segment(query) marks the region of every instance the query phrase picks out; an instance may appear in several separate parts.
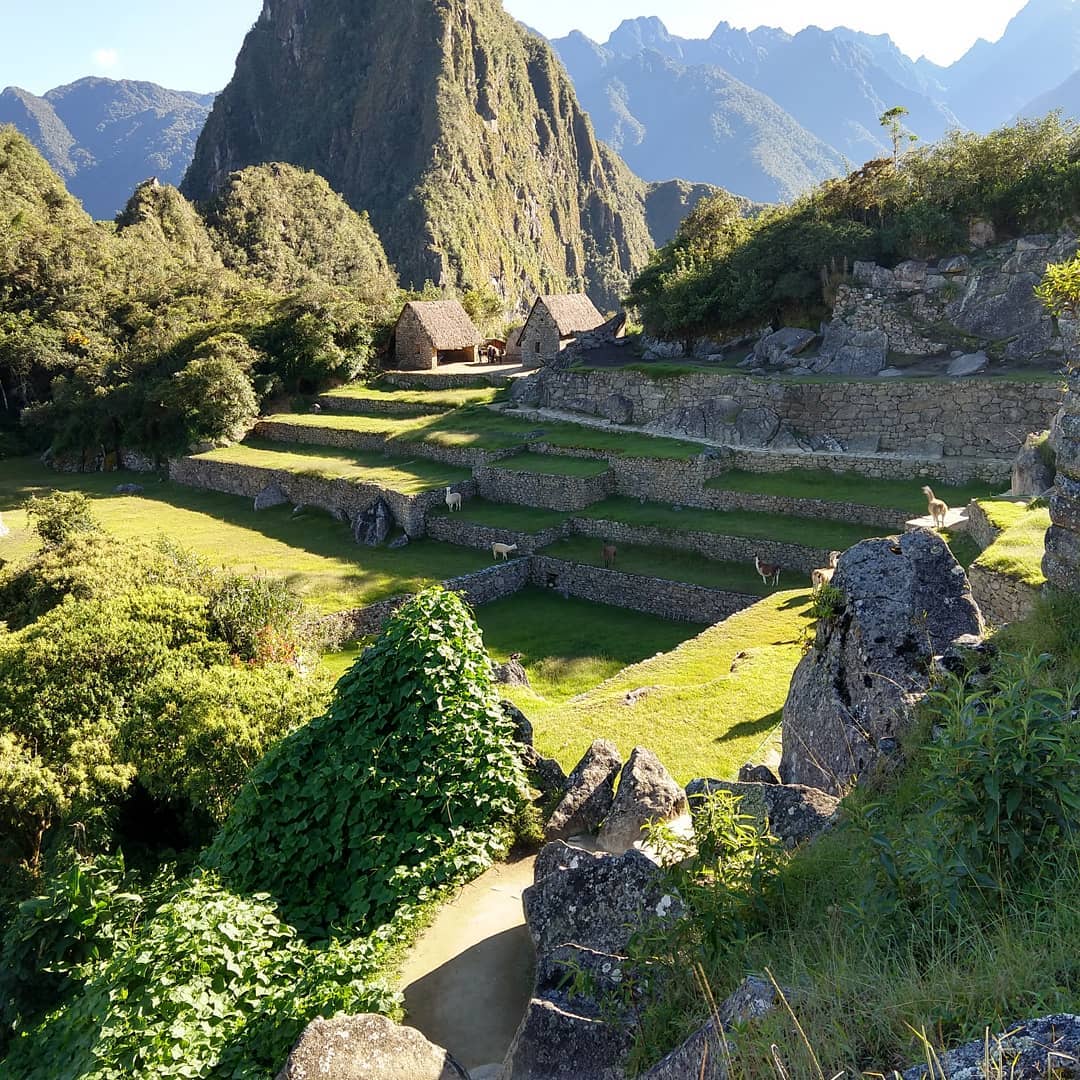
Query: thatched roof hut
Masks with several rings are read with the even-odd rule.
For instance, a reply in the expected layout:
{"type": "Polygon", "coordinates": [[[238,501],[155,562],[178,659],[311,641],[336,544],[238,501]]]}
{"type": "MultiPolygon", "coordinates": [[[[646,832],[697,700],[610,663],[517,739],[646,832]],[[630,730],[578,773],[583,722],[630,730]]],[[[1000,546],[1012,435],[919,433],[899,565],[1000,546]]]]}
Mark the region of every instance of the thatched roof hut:
{"type": "Polygon", "coordinates": [[[534,311],[539,304],[546,308],[562,338],[569,337],[594,329],[605,321],[605,317],[601,314],[587,295],[583,293],[540,296],[534,304],[534,311]]]}
{"type": "Polygon", "coordinates": [[[440,363],[471,362],[476,361],[476,348],[481,335],[458,300],[435,301],[411,301],[406,303],[395,326],[395,361],[398,368],[404,370],[430,370],[440,363]]]}
{"type": "Polygon", "coordinates": [[[606,321],[585,293],[539,296],[535,301],[520,335],[521,361],[527,368],[554,361],[562,350],[579,335],[595,329],[606,321]]]}

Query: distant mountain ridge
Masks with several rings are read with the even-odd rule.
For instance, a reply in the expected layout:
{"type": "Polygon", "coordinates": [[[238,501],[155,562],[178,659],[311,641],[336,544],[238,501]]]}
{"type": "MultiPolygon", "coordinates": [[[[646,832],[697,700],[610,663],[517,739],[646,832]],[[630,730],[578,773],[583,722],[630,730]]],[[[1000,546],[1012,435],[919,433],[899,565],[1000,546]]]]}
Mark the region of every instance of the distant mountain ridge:
{"type": "Polygon", "coordinates": [[[212,105],[214,95],[171,90],[146,82],[89,77],[51,90],[41,97],[14,86],[0,92],[0,124],[11,123],[34,143],[92,216],[99,219],[111,218],[122,209],[137,184],[153,175],[165,183],[178,185],[194,153],[196,141],[212,105]]]}

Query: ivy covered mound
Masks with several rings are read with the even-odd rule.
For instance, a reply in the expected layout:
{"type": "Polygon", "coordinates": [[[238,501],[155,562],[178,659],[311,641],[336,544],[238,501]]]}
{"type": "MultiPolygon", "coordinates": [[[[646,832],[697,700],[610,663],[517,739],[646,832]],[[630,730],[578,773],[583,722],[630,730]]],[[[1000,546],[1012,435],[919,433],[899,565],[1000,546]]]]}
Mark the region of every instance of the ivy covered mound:
{"type": "Polygon", "coordinates": [[[308,1020],[341,1012],[389,1011],[395,1004],[383,981],[389,948],[407,933],[421,903],[484,868],[506,844],[524,791],[523,773],[513,747],[512,727],[499,706],[479,631],[461,598],[435,588],[416,596],[392,618],[376,645],[366,650],[338,684],[328,713],[284,739],[258,764],[200,871],[177,887],[132,897],[100,873],[92,886],[54,879],[50,895],[28,904],[5,936],[5,962],[22,951],[48,957],[92,957],[66,969],[73,988],[40,1025],[17,1038],[0,1068],[0,1078],[31,1080],[198,1077],[219,1080],[270,1080],[308,1020]]]}

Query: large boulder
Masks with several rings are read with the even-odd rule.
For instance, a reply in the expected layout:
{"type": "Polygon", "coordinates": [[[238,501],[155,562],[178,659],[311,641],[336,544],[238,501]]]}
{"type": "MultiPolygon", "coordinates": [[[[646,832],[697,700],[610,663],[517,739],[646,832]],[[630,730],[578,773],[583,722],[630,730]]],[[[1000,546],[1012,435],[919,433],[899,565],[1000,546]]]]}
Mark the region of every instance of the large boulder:
{"type": "Polygon", "coordinates": [[[981,350],[975,353],[963,354],[951,360],[946,371],[947,375],[953,377],[968,377],[982,372],[989,366],[989,359],[986,353],[981,350]]]}
{"type": "Polygon", "coordinates": [[[566,785],[566,794],[552,814],[544,831],[548,840],[557,840],[595,831],[610,811],[614,800],[614,784],[622,765],[622,760],[615,745],[603,738],[595,741],[569,776],[566,785]]]}
{"type": "Polygon", "coordinates": [[[771,782],[734,782],[711,779],[695,779],[687,786],[686,790],[692,815],[696,813],[703,797],[719,790],[726,791],[739,798],[739,812],[754,818],[789,848],[811,839],[832,826],[835,820],[840,799],[819,789],[798,785],[788,785],[771,782]]]}
{"type": "Polygon", "coordinates": [[[866,540],[841,555],[832,583],[842,598],[838,611],[818,623],[815,643],[795,671],[783,713],[783,750],[779,776],[785,784],[800,784],[840,795],[884,756],[896,754],[899,740],[913,724],[915,706],[928,689],[931,661],[960,636],[983,633],[983,621],[964,572],[943,540],[928,530],[915,530],[896,539],[866,540]]]}
{"type": "Polygon", "coordinates": [[[254,511],[261,511],[290,503],[291,499],[283,489],[277,483],[270,483],[261,489],[254,498],[254,511]]]}
{"type": "Polygon", "coordinates": [[[633,1035],[628,1028],[606,1022],[601,1016],[584,1014],[579,1007],[572,1008],[544,998],[532,998],[507,1056],[500,1080],[626,1080],[621,1063],[630,1048],[633,1035]]]}
{"type": "Polygon", "coordinates": [[[1037,436],[1029,436],[1018,452],[1013,464],[1010,491],[1012,495],[1032,498],[1044,495],[1054,486],[1056,471],[1053,454],[1048,444],[1037,436]]]}
{"type": "MultiPolygon", "coordinates": [[[[1006,1033],[976,1040],[953,1051],[936,1053],[932,1080],[999,1080],[1004,1077],[1014,1080],[1039,1080],[1080,1078],[1080,1017],[1068,1014],[1057,1014],[1011,1026],[1006,1033]]],[[[931,1080],[927,1067],[921,1063],[902,1072],[902,1080],[931,1080]]]]}
{"type": "Polygon", "coordinates": [[[754,354],[756,360],[760,363],[771,365],[781,365],[790,359],[802,353],[813,343],[817,336],[813,331],[800,328],[785,327],[761,338],[755,347],[754,354]]]}
{"type": "Polygon", "coordinates": [[[308,1024],[276,1080],[469,1080],[468,1073],[442,1048],[431,1043],[417,1030],[397,1024],[382,1016],[366,1014],[354,1016],[340,1016],[331,1020],[317,1019],[308,1024]]]}
{"type": "Polygon", "coordinates": [[[886,367],[889,347],[888,335],[881,329],[865,330],[856,329],[835,318],[826,328],[818,360],[813,364],[813,369],[818,373],[864,376],[876,375],[886,367]]]}
{"type": "Polygon", "coordinates": [[[380,497],[368,508],[354,517],[352,524],[354,538],[357,543],[365,546],[376,547],[385,543],[393,528],[394,520],[392,512],[385,500],[380,497]]]}
{"type": "Polygon", "coordinates": [[[604,850],[617,854],[625,852],[645,837],[642,831],[644,825],[671,821],[689,812],[686,793],[675,781],[653,752],[637,746],[632,752],[621,773],[618,789],[610,812],[604,821],[598,837],[599,844],[604,850]]]}

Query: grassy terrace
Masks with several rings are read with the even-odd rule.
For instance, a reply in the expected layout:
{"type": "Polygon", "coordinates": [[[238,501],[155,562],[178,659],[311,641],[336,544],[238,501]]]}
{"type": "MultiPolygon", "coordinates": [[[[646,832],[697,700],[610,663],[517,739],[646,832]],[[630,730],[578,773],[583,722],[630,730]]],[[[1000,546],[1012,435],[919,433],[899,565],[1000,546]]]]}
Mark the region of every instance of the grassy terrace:
{"type": "Polygon", "coordinates": [[[879,535],[880,531],[867,526],[747,511],[718,511],[690,508],[677,511],[664,504],[646,503],[623,497],[613,497],[576,512],[574,516],[596,520],[608,520],[675,531],[700,531],[735,537],[766,539],[829,550],[843,550],[869,537],[879,535]]]}
{"type": "Polygon", "coordinates": [[[330,391],[326,396],[353,400],[359,402],[367,401],[417,407],[419,416],[422,412],[440,412],[465,406],[492,404],[505,393],[504,389],[488,386],[479,386],[475,388],[455,388],[436,390],[422,390],[397,388],[389,384],[379,385],[350,384],[330,391]]]}
{"type": "MultiPolygon", "coordinates": [[[[792,672],[802,655],[800,639],[806,620],[807,592],[778,592],[668,652],[632,666],[584,694],[561,703],[544,696],[543,687],[511,689],[511,696],[533,721],[538,749],[557,758],[569,770],[593,740],[602,737],[614,740],[625,757],[636,744],[656,748],[678,781],[684,783],[697,776],[733,777],[742,763],[756,758],[775,737],[792,672]],[[625,693],[645,686],[654,688],[634,706],[624,704],[625,693]],[[736,662],[735,658],[740,651],[748,655],[736,662]]],[[[627,614],[635,627],[641,616],[627,614]]],[[[572,626],[570,618],[559,624],[572,626]]]]}
{"type": "Polygon", "coordinates": [[[1050,525],[1049,510],[1041,503],[1026,504],[1005,500],[986,500],[979,503],[992,524],[1002,531],[998,539],[975,560],[975,564],[1015,580],[1039,588],[1046,581],[1041,564],[1045,549],[1045,534],[1050,525]]]}
{"type": "Polygon", "coordinates": [[[389,459],[378,453],[367,453],[315,445],[286,444],[253,438],[244,443],[217,449],[195,456],[201,460],[218,461],[280,470],[332,480],[341,479],[373,484],[408,495],[418,494],[471,478],[471,471],[424,459],[408,460],[389,459]]]}
{"type": "MultiPolygon", "coordinates": [[[[706,482],[708,488],[727,491],[793,498],[814,499],[896,509],[908,512],[913,516],[925,514],[927,503],[921,491],[922,480],[884,480],[865,477],[853,472],[837,473],[825,470],[808,470],[794,469],[781,473],[762,474],[735,470],[724,473],[706,482]]],[[[988,498],[998,492],[989,484],[972,483],[958,486],[932,485],[936,495],[953,507],[966,506],[971,500],[988,498]]]]}
{"type": "MultiPolygon", "coordinates": [[[[768,594],[772,590],[765,586],[752,565],[716,560],[699,555],[656,546],[636,545],[618,545],[615,569],[623,572],[700,585],[711,588],[757,596],[768,594]]],[[[602,567],[601,541],[586,537],[573,537],[562,540],[543,549],[542,554],[574,563],[602,567]]]]}
{"type": "Polygon", "coordinates": [[[14,560],[30,554],[36,547],[21,507],[32,494],[54,489],[83,491],[94,499],[93,510],[106,528],[120,536],[147,538],[166,534],[215,565],[284,577],[314,608],[326,612],[359,606],[399,593],[414,591],[431,583],[489,566],[490,554],[424,540],[398,551],[357,547],[345,527],[329,516],[314,511],[294,518],[288,506],[255,513],[250,499],[191,488],[133,474],[64,474],[50,471],[33,459],[0,460],[0,511],[13,534],[0,540],[0,558],[14,560]],[[144,496],[120,496],[111,492],[121,481],[145,484],[144,496]]]}
{"type": "Polygon", "coordinates": [[[581,458],[524,453],[492,463],[493,467],[518,472],[574,477],[587,477],[600,475],[608,471],[609,467],[607,461],[590,458],[581,458]]]}
{"type": "MultiPolygon", "coordinates": [[[[496,503],[477,498],[464,501],[461,511],[455,511],[453,516],[472,523],[519,532],[537,533],[545,529],[557,527],[570,517],[569,513],[516,505],[496,503]]],[[[444,505],[430,512],[429,516],[445,516],[450,513],[444,505]]]]}
{"type": "Polygon", "coordinates": [[[316,428],[329,427],[382,437],[402,443],[422,441],[444,446],[492,450],[507,449],[537,440],[565,449],[595,451],[616,456],[687,460],[702,452],[700,444],[630,432],[615,431],[556,421],[529,421],[510,413],[479,406],[464,406],[435,416],[394,417],[328,413],[275,414],[266,419],[316,428]]]}

